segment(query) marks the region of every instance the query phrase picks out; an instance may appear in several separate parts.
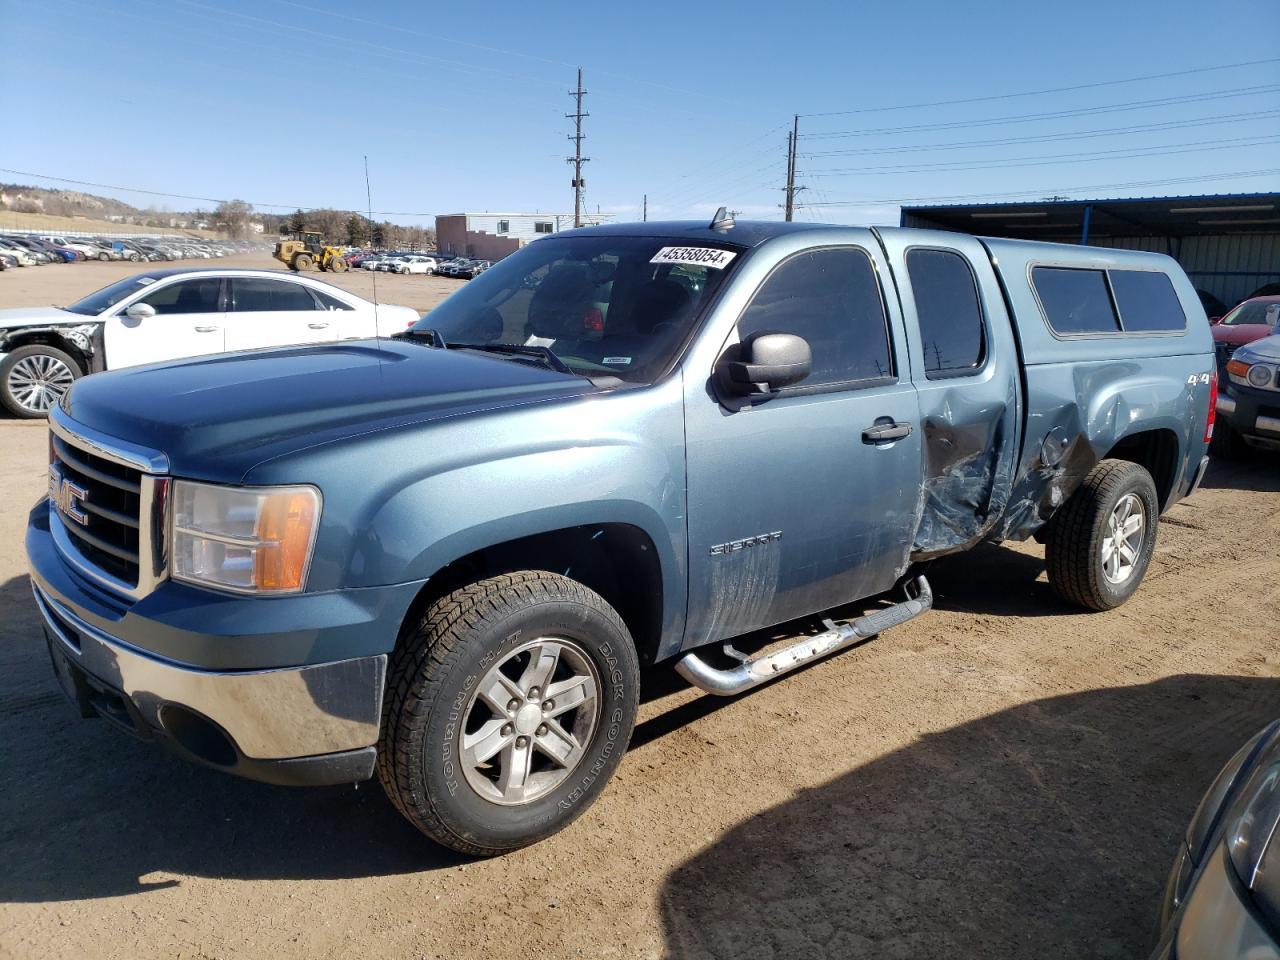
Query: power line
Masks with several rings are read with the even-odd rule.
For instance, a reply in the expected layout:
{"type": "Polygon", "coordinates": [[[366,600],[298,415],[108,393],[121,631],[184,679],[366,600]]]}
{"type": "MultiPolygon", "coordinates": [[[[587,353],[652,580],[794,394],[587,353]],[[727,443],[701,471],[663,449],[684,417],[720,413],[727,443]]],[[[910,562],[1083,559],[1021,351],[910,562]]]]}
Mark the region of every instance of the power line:
{"type": "Polygon", "coordinates": [[[1253,120],[1280,116],[1280,110],[1272,110],[1200,117],[1185,121],[1172,121],[1107,128],[1090,131],[1047,134],[1024,137],[961,141],[947,143],[818,151],[799,154],[806,159],[837,156],[892,154],[1040,143],[1087,139],[1206,126],[1220,125],[1242,119],[1253,120]]]}
{"type": "Polygon", "coordinates": [[[1280,58],[1268,58],[1252,61],[1238,62],[1170,72],[1051,88],[976,97],[960,98],[936,101],[805,114],[801,116],[816,118],[820,117],[865,114],[892,111],[988,102],[1057,93],[1070,92],[1161,79],[1165,79],[1267,64],[1280,63],[1280,58]]]}
{"type": "MultiPolygon", "coordinates": [[[[837,168],[814,170],[807,176],[816,177],[861,175],[879,175],[900,173],[959,172],[1057,164],[1064,161],[1083,162],[1126,159],[1189,153],[1223,149],[1223,141],[1215,139],[1140,148],[1128,148],[1095,153],[1087,151],[1044,156],[991,161],[966,166],[974,161],[958,161],[910,166],[892,166],[857,168],[837,168]]],[[[1280,135],[1231,142],[1232,150],[1274,143],[1280,140],[1280,135]]]]}
{"type": "Polygon", "coordinates": [[[1056,194],[1082,193],[1100,190],[1123,189],[1156,186],[1167,186],[1251,177],[1273,176],[1280,175],[1280,167],[1189,177],[1121,182],[1068,187],[1043,188],[962,195],[923,197],[904,197],[873,199],[839,200],[802,205],[810,208],[883,205],[888,204],[917,204],[951,202],[962,202],[995,199],[1013,196],[1041,197],[1056,194]]]}
{"type": "Polygon", "coordinates": [[[1022,115],[1013,115],[974,121],[956,121],[893,127],[806,134],[804,139],[828,139],[955,129],[1000,125],[1079,116],[1085,116],[1210,100],[1270,93],[1280,90],[1280,83],[1215,91],[1201,94],[1133,101],[1110,105],[1022,115]]]}

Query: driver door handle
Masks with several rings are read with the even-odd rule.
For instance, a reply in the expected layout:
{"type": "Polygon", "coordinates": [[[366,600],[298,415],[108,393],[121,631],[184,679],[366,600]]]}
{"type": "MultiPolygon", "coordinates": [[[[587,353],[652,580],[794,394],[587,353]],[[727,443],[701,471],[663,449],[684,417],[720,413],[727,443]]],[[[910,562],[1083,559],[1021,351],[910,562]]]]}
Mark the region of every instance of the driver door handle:
{"type": "Polygon", "coordinates": [[[197,332],[207,333],[212,332],[216,332],[221,328],[215,325],[198,325],[193,328],[197,332]]]}
{"type": "Polygon", "coordinates": [[[911,423],[891,421],[888,417],[879,419],[874,425],[862,430],[862,439],[865,444],[883,444],[902,439],[910,435],[913,429],[911,423]]]}
{"type": "Polygon", "coordinates": [[[329,327],[329,322],[311,322],[307,324],[309,328],[315,330],[325,329],[329,327]]]}

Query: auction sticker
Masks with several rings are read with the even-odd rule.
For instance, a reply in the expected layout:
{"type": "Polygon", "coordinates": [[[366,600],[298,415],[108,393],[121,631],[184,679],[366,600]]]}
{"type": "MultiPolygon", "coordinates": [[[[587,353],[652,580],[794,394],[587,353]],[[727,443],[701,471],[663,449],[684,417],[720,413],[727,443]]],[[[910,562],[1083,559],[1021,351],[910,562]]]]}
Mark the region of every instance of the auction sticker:
{"type": "Polygon", "coordinates": [[[684,264],[709,267],[715,269],[724,269],[736,256],[736,252],[716,248],[671,246],[661,248],[649,262],[655,264],[684,264]]]}

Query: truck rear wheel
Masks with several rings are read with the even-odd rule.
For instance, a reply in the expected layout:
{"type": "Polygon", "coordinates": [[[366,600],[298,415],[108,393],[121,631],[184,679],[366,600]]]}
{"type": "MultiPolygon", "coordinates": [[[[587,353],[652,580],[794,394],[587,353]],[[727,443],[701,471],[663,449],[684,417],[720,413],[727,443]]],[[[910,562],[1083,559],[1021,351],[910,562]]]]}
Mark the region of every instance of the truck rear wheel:
{"type": "Polygon", "coordinates": [[[1155,485],[1146,468],[1129,461],[1108,459],[1100,462],[1053,519],[1045,550],[1050,585],[1060,598],[1093,610],[1109,610],[1122,604],[1136,591],[1146,572],[1156,543],[1159,506],[1155,485]]]}
{"type": "Polygon", "coordinates": [[[307,254],[297,254],[290,265],[291,269],[297,272],[310,271],[313,264],[312,258],[307,254]]]}
{"type": "Polygon", "coordinates": [[[400,643],[390,662],[378,755],[378,776],[395,807],[427,836],[461,853],[493,856],[536,842],[566,827],[601,793],[623,756],[633,728],[638,706],[639,670],[633,642],[620,617],[599,595],[570,579],[540,570],[497,576],[463,587],[434,602],[400,643]]]}

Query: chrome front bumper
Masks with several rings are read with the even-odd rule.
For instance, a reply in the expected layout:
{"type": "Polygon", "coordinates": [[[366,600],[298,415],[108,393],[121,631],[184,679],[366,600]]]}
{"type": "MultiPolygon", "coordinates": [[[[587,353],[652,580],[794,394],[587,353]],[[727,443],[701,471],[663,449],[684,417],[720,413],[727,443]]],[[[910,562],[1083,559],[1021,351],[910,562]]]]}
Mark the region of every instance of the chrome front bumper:
{"type": "MultiPolygon", "coordinates": [[[[367,749],[371,773],[372,749],[378,738],[387,656],[379,655],[292,668],[240,671],[205,671],[147,654],[94,627],[33,585],[34,596],[46,627],[56,667],[66,688],[68,671],[59,664],[59,656],[108,689],[128,698],[138,715],[156,734],[174,736],[173,717],[195,714],[219,728],[234,743],[236,763],[218,765],[237,767],[244,761],[279,761],[367,749]],[[177,714],[168,707],[183,708],[177,714]]],[[[251,770],[232,769],[247,776],[256,776],[251,770]]]]}

